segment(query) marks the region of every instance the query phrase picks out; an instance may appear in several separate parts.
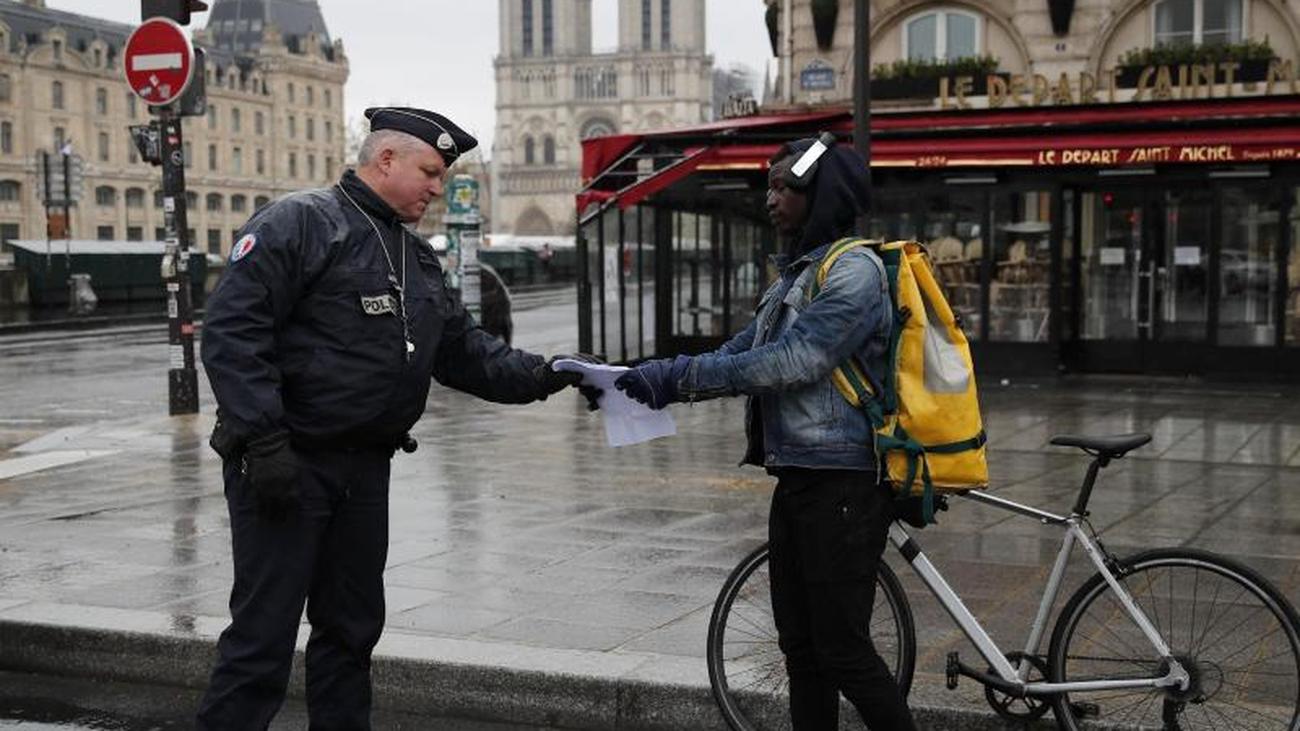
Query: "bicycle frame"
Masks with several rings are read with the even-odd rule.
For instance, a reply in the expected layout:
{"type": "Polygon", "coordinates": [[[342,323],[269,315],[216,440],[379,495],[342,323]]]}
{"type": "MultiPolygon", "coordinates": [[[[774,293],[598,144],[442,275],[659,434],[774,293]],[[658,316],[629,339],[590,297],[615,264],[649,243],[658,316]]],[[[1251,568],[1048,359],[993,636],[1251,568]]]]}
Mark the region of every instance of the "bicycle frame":
{"type": "Polygon", "coordinates": [[[1176,686],[1184,690],[1190,685],[1190,676],[1127,591],[1119,583],[1107,564],[1106,555],[1096,541],[1082,528],[1083,516],[1077,510],[1065,517],[982,492],[973,491],[960,494],[969,500],[1038,520],[1045,525],[1060,526],[1065,532],[1060,550],[1048,580],[1024,649],[1026,655],[1035,655],[1049,620],[1052,607],[1058,598],[1069,558],[1076,542],[1080,545],[1133,620],[1169,669],[1164,676],[1118,680],[1085,680],[1069,682],[1025,682],[1031,666],[1026,662],[1012,664],[899,521],[890,527],[889,539],[993,670],[996,676],[963,668],[962,672],[998,689],[1019,696],[1042,696],[1062,693],[1176,686]]]}

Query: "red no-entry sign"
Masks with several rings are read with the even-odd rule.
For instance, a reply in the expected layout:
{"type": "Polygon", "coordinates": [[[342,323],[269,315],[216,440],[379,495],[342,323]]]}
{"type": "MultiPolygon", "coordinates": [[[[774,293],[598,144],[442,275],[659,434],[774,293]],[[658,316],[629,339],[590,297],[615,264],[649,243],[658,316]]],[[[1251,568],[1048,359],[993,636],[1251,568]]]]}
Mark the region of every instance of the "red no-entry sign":
{"type": "Polygon", "coordinates": [[[133,32],[127,41],[123,55],[125,76],[131,89],[148,104],[156,106],[170,104],[181,96],[190,81],[194,66],[194,50],[190,40],[180,25],[167,18],[155,17],[146,21],[133,32]]]}

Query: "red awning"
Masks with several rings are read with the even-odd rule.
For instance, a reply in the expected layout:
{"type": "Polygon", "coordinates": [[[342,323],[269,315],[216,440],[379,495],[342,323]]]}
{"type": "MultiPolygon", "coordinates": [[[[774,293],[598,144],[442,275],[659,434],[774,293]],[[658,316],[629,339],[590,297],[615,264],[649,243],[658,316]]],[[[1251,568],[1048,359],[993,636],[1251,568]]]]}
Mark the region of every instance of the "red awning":
{"type": "MultiPolygon", "coordinates": [[[[1098,109],[1070,108],[927,113],[873,116],[873,131],[882,134],[871,142],[872,167],[912,167],[916,168],[1079,167],[1106,168],[1163,164],[1248,164],[1300,160],[1300,96],[1131,106],[1114,105],[1098,109]],[[1213,127],[1142,131],[1141,121],[1184,121],[1224,119],[1213,127]],[[1263,120],[1277,117],[1280,123],[1270,126],[1231,125],[1236,118],[1263,120]],[[1087,131],[1086,126],[1121,122],[1129,125],[1114,131],[1087,131]],[[943,136],[945,130],[981,131],[979,136],[943,136]],[[923,136],[896,136],[889,134],[913,130],[923,136]],[[1028,126],[1039,131],[996,129],[1028,126]],[[1067,123],[1079,131],[1052,128],[1067,123]]],[[[579,211],[591,203],[616,199],[621,208],[632,206],[698,170],[764,170],[779,147],[777,143],[731,142],[728,135],[705,147],[693,148],[677,163],[619,191],[588,189],[578,196],[579,211]]],[[[702,130],[740,129],[768,126],[778,129],[802,122],[823,121],[834,131],[851,132],[852,119],[843,112],[752,118],[639,137],[623,136],[633,146],[647,139],[664,140],[674,135],[698,136],[702,130]]]]}
{"type": "Polygon", "coordinates": [[[669,141],[674,137],[691,136],[706,136],[712,133],[720,134],[743,130],[750,131],[767,127],[780,128],[808,123],[845,117],[848,113],[843,110],[827,110],[818,112],[808,112],[796,114],[755,116],[728,120],[681,128],[655,131],[642,134],[628,134],[594,138],[582,142],[583,156],[581,172],[583,182],[590,181],[641,143],[649,139],[669,141]]]}

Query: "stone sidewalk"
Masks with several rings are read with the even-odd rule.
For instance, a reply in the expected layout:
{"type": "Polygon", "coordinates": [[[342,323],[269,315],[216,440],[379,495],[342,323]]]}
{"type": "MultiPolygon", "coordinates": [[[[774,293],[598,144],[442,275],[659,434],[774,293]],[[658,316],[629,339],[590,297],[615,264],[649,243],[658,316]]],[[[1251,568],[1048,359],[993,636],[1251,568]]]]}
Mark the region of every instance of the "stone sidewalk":
{"type": "MultiPolygon", "coordinates": [[[[437,388],[415,433],[421,449],[394,459],[387,630],[378,650],[376,684],[380,704],[425,712],[579,728],[718,728],[703,660],[707,622],[714,597],[735,561],[763,540],[772,481],[759,470],[734,466],[742,450],[742,400],[674,407],[679,436],[617,450],[605,448],[600,421],[567,394],[530,407],[495,406],[437,388]]],[[[202,686],[215,636],[224,625],[231,570],[218,460],[205,446],[212,411],[196,417],[132,417],[67,427],[0,452],[0,666],[202,686]]],[[[1300,389],[1272,386],[1229,388],[1184,382],[1095,379],[984,385],[994,491],[1060,513],[1068,510],[1087,462],[1079,453],[1045,445],[1052,433],[1151,431],[1155,442],[1104,471],[1092,504],[1095,526],[1117,554],[1144,547],[1190,545],[1231,554],[1272,578],[1294,603],[1300,593],[1300,389]]],[[[1021,643],[1060,537],[1034,522],[959,501],[938,525],[917,533],[917,539],[989,630],[1009,650],[1021,643]]],[[[917,619],[921,644],[912,701],[929,728],[998,728],[973,681],[950,693],[942,688],[945,653],[955,649],[973,663],[977,654],[895,556],[917,619]]],[[[1074,580],[1084,576],[1083,557],[1076,557],[1074,580]]]]}

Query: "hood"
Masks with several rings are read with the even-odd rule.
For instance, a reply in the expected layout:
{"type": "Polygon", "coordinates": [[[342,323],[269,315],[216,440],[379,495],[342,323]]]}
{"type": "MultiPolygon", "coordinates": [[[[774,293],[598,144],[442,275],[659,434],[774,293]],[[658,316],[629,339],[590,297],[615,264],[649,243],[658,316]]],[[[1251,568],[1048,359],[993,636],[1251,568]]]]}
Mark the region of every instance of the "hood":
{"type": "MultiPolygon", "coordinates": [[[[866,164],[856,151],[847,145],[838,144],[827,150],[808,174],[813,178],[802,186],[808,198],[808,217],[798,237],[793,253],[801,255],[819,246],[852,234],[858,216],[866,212],[870,195],[866,164]]],[[[791,155],[800,155],[814,144],[816,140],[807,138],[787,143],[773,158],[773,163],[791,155]]]]}

